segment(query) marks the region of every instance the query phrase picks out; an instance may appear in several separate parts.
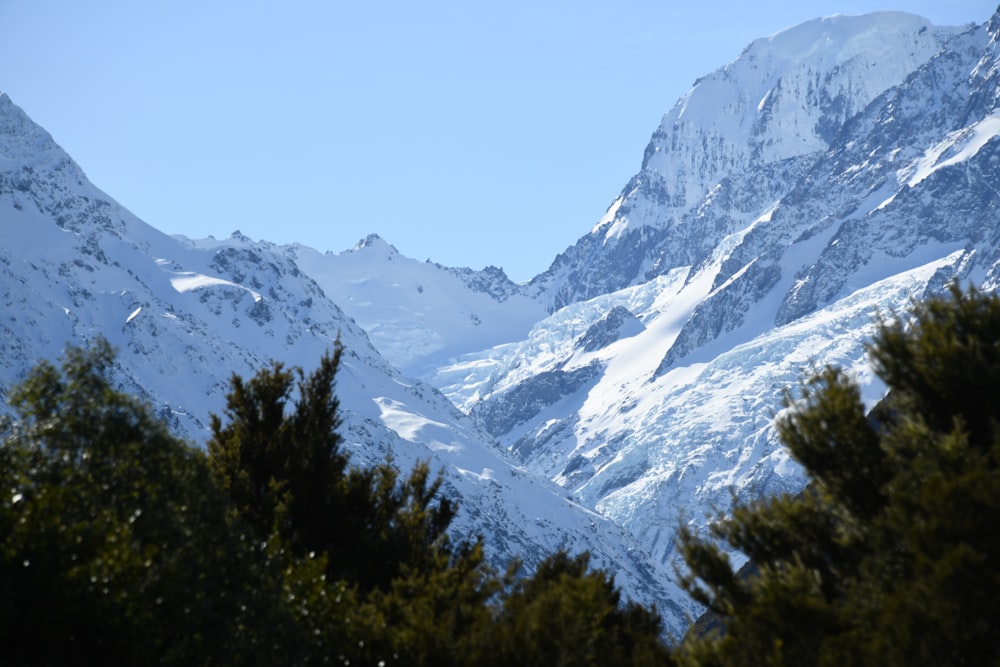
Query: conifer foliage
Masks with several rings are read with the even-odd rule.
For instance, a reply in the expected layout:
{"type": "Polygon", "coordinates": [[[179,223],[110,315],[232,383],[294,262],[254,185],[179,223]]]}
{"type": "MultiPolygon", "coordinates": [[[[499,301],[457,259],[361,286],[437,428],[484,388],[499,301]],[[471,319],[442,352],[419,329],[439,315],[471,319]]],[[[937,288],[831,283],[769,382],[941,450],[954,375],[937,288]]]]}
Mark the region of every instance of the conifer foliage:
{"type": "Polygon", "coordinates": [[[1000,407],[1000,300],[994,295],[952,287],[948,293],[915,305],[904,315],[880,321],[870,352],[874,369],[889,389],[886,398],[867,415],[856,384],[841,371],[827,368],[806,384],[778,425],[781,439],[809,474],[810,484],[800,495],[787,495],[743,507],[713,526],[714,537],[745,553],[753,563],[752,574],[736,573],[714,542],[685,533],[686,587],[718,616],[724,630],[687,638],[680,657],[694,665],[1000,665],[1000,568],[1000,407]]]}
{"type": "Polygon", "coordinates": [[[115,389],[111,380],[116,358],[107,342],[99,339],[89,350],[70,348],[60,369],[42,362],[11,396],[16,418],[0,425],[0,664],[259,665],[355,664],[427,666],[533,664],[614,665],[657,664],[668,657],[656,611],[621,602],[610,575],[589,569],[587,558],[555,553],[533,576],[499,575],[488,564],[481,540],[453,543],[446,533],[457,507],[441,494],[441,480],[423,463],[404,475],[389,461],[367,468],[353,466],[341,448],[339,405],[333,389],[342,351],[338,344],[310,374],[273,363],[248,381],[234,375],[224,417],[214,417],[207,452],[177,440],[145,404],[115,389]]]}
{"type": "Polygon", "coordinates": [[[218,486],[230,496],[239,516],[250,524],[285,570],[285,583],[300,624],[311,629],[309,654],[335,656],[338,662],[395,662],[385,656],[407,655],[405,664],[435,664],[424,660],[443,654],[441,646],[457,641],[462,627],[442,622],[433,627],[411,610],[434,599],[434,606],[470,604],[483,608],[492,591],[491,576],[479,545],[452,544],[446,533],[456,507],[440,494],[441,478],[432,479],[429,467],[420,463],[404,478],[390,460],[368,468],[351,466],[341,447],[339,405],[333,388],[343,349],[338,343],[311,374],[274,363],[247,382],[233,375],[226,411],[227,422],[213,416],[208,446],[210,466],[218,486]]]}
{"type": "Polygon", "coordinates": [[[106,341],[98,340],[90,351],[70,349],[60,371],[48,363],[40,363],[11,397],[19,422],[6,425],[0,463],[0,664],[23,665],[99,664],[277,664],[280,655],[294,655],[295,630],[292,615],[282,608],[280,581],[252,549],[250,533],[228,516],[228,501],[212,481],[203,456],[172,436],[147,406],[113,388],[108,377],[115,358],[106,341]]]}
{"type": "Polygon", "coordinates": [[[573,557],[560,551],[546,559],[531,577],[518,582],[505,600],[495,630],[491,633],[495,646],[487,663],[499,667],[506,665],[537,667],[589,665],[596,667],[608,665],[663,666],[670,664],[659,637],[661,630],[660,620],[654,611],[633,603],[624,603],[609,573],[589,568],[589,557],[586,553],[573,557]]]}
{"type": "Polygon", "coordinates": [[[451,549],[445,532],[454,515],[453,503],[439,495],[441,479],[432,480],[428,465],[419,465],[403,480],[391,461],[369,468],[351,467],[341,448],[339,405],[333,389],[343,349],[337,344],[332,354],[323,355],[318,368],[306,377],[301,369],[288,370],[276,362],[247,382],[234,375],[226,407],[227,424],[213,415],[209,444],[210,466],[220,487],[229,494],[241,515],[262,535],[276,539],[296,557],[325,553],[330,576],[355,582],[365,591],[387,587],[404,567],[425,568],[436,562],[439,550],[451,549]],[[294,406],[288,404],[296,388],[294,406]]]}

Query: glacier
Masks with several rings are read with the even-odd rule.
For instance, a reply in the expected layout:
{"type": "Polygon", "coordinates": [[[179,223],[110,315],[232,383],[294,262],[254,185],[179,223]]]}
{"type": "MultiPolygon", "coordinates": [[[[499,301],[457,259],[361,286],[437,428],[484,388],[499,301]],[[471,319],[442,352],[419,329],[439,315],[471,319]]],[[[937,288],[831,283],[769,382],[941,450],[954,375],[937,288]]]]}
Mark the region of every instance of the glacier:
{"type": "Polygon", "coordinates": [[[805,377],[828,363],[850,370],[871,405],[882,395],[864,356],[876,322],[954,280],[994,290],[997,284],[1000,211],[998,138],[998,17],[980,26],[941,29],[908,14],[882,13],[865,16],[818,19],[751,44],[736,60],[699,81],[664,117],[647,147],[641,171],[629,182],[599,222],[527,286],[552,312],[523,339],[462,356],[425,377],[499,439],[519,462],[561,484],[580,502],[626,526],[660,565],[677,564],[676,537],[679,524],[698,530],[738,502],[803,488],[804,476],[777,440],[772,422],[786,407],[786,397],[805,377]],[[620,307],[642,325],[596,349],[578,346],[584,333],[620,307]],[[581,386],[535,381],[595,367],[581,386]],[[522,410],[498,420],[505,408],[522,410]]]}
{"type": "Polygon", "coordinates": [[[556,548],[593,551],[595,565],[608,568],[629,597],[659,606],[668,632],[679,636],[699,610],[674,583],[679,525],[699,530],[736,503],[803,488],[804,474],[776,439],[774,425],[805,376],[830,363],[844,368],[857,380],[869,406],[884,393],[865,358],[876,323],[955,280],[995,291],[1000,278],[1000,12],[981,25],[940,27],[904,12],[820,18],[750,43],[736,59],[695,82],[655,127],[638,169],[605,212],[538,277],[515,284],[498,268],[453,268],[407,258],[375,233],[339,254],[251,239],[237,232],[226,239],[172,237],[146,225],[98,189],[47,133],[0,93],[0,282],[5,306],[0,315],[0,398],[38,359],[56,359],[67,345],[106,336],[120,351],[114,377],[121,388],[149,400],[176,431],[201,443],[210,412],[221,413],[230,374],[249,375],[273,358],[308,369],[339,337],[346,351],[337,389],[345,414],[343,435],[356,463],[370,463],[391,454],[402,468],[426,459],[445,475],[445,492],[459,500],[458,536],[484,535],[498,565],[523,557],[528,567],[556,548]]]}

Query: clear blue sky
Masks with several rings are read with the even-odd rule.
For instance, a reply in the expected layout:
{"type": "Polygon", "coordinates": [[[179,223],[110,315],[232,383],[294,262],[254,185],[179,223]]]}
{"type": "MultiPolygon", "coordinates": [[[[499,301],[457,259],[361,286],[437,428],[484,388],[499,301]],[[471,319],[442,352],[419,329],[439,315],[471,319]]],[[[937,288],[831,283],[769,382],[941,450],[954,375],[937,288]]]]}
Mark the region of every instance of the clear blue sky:
{"type": "Polygon", "coordinates": [[[250,237],[341,252],[375,231],[408,256],[456,266],[500,265],[517,281],[543,271],[557,254],[590,229],[640,164],[644,147],[661,117],[697,78],[733,60],[751,40],[818,16],[892,9],[913,12],[942,25],[981,23],[991,16],[999,0],[885,0],[716,2],[709,0],[510,0],[344,1],[99,0],[0,0],[0,87],[72,155],[97,185],[156,228],[195,237],[225,237],[237,228],[250,237]]]}

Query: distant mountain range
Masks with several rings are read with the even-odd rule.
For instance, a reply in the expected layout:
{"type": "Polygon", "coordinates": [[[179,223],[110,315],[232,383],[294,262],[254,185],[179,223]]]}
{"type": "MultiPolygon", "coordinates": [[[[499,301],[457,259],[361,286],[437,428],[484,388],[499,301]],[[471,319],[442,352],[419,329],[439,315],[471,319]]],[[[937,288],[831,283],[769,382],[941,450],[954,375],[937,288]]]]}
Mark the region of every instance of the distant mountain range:
{"type": "Polygon", "coordinates": [[[93,185],[71,159],[5,95],[0,96],[0,397],[39,359],[56,359],[67,345],[105,336],[120,349],[115,377],[122,387],[149,400],[179,433],[201,442],[211,412],[220,413],[231,373],[248,376],[272,358],[311,369],[339,335],[348,351],[336,387],[346,414],[343,432],[357,462],[370,462],[391,453],[402,467],[427,459],[446,474],[446,490],[462,504],[455,531],[484,535],[498,565],[519,554],[530,566],[552,549],[590,550],[632,598],[658,604],[670,631],[679,635],[696,610],[673,583],[677,526],[699,526],[734,502],[803,487],[803,475],[777,442],[772,425],[785,392],[811,370],[829,362],[853,369],[870,403],[882,394],[863,357],[875,318],[956,280],[995,290],[1000,269],[1000,12],[980,27],[940,28],[909,14],[889,12],[811,21],[749,45],[735,61],[697,81],[655,129],[639,170],[598,223],[528,283],[514,284],[498,269],[458,269],[407,259],[375,234],[337,255],[234,236],[196,241],[164,235],[136,218],[93,185]]]}

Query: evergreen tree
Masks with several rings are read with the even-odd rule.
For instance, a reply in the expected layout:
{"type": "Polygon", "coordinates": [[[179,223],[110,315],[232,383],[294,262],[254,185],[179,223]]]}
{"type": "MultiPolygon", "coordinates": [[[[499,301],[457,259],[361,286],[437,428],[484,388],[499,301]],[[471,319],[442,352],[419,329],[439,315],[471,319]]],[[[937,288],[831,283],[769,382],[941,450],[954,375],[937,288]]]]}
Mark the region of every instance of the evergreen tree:
{"type": "Polygon", "coordinates": [[[485,563],[480,542],[452,544],[446,532],[457,508],[441,494],[442,477],[432,477],[428,464],[421,463],[403,477],[390,459],[370,467],[352,466],[341,448],[339,406],[333,390],[342,352],[339,343],[311,374],[273,364],[246,382],[234,375],[226,409],[227,422],[214,416],[208,449],[214,477],[274,556],[285,563],[284,584],[295,614],[309,636],[308,653],[345,662],[419,665],[458,664],[459,647],[475,619],[489,617],[487,602],[498,588],[496,577],[485,563]]]}
{"type": "Polygon", "coordinates": [[[334,379],[342,350],[337,346],[332,354],[323,355],[317,370],[306,379],[301,370],[289,371],[276,361],[247,381],[236,375],[232,377],[226,407],[228,422],[224,428],[218,415],[211,415],[212,437],[208,444],[209,462],[218,485],[228,493],[240,514],[265,539],[273,533],[280,535],[297,554],[323,550],[330,540],[330,529],[342,507],[337,506],[337,486],[347,466],[347,457],[340,450],[338,402],[333,392],[334,379]],[[293,412],[288,407],[295,375],[299,375],[298,400],[293,412]]]}
{"type": "Polygon", "coordinates": [[[660,664],[668,657],[656,611],[621,602],[619,592],[606,572],[590,571],[586,554],[573,559],[559,552],[529,578],[500,577],[487,565],[481,542],[451,544],[446,533],[456,507],[440,495],[442,478],[432,479],[428,465],[420,463],[404,478],[389,461],[368,468],[352,467],[340,449],[338,406],[332,390],[341,354],[339,345],[310,376],[274,363],[247,382],[234,376],[226,410],[227,422],[213,417],[209,453],[215,478],[249,522],[279,551],[287,550],[285,584],[299,620],[311,637],[309,652],[349,663],[423,666],[537,664],[660,664]]]}
{"type": "Polygon", "coordinates": [[[1000,539],[993,527],[1000,518],[1000,440],[997,425],[1000,391],[1000,298],[953,287],[949,293],[912,307],[906,316],[880,321],[870,352],[875,370],[888,387],[887,398],[867,416],[856,385],[842,372],[828,368],[806,385],[789,414],[777,423],[780,437],[811,478],[803,494],[787,495],[743,507],[712,527],[713,536],[748,555],[755,567],[751,575],[739,575],[714,543],[684,533],[684,552],[690,571],[685,583],[693,595],[721,618],[724,632],[689,638],[681,654],[688,663],[702,665],[921,665],[1000,664],[1000,645],[994,640],[1000,624],[1000,539]]]}
{"type": "Polygon", "coordinates": [[[108,377],[114,361],[110,346],[101,338],[89,350],[69,349],[61,370],[42,362],[12,394],[11,403],[18,415],[16,426],[8,422],[0,455],[0,617],[3,639],[0,661],[5,664],[278,664],[295,655],[297,648],[291,615],[282,611],[278,578],[258,556],[243,526],[230,521],[227,501],[213,484],[203,457],[170,435],[146,405],[114,389],[108,377]]]}
{"type": "Polygon", "coordinates": [[[624,603],[612,578],[607,572],[589,569],[589,554],[585,553],[572,557],[560,550],[543,561],[533,575],[517,582],[502,602],[493,638],[496,645],[481,664],[493,665],[558,666],[671,665],[668,650],[662,640],[662,622],[656,611],[631,602],[624,603]]]}
{"type": "Polygon", "coordinates": [[[443,553],[438,554],[438,562],[422,568],[407,568],[402,575],[394,579],[389,590],[375,590],[363,610],[368,616],[368,624],[374,631],[360,658],[369,664],[400,665],[427,667],[441,667],[489,664],[483,660],[490,655],[488,640],[494,635],[493,603],[501,592],[502,582],[486,564],[482,546],[481,542],[461,547],[449,557],[443,553]]]}
{"type": "Polygon", "coordinates": [[[403,477],[389,461],[370,468],[352,467],[340,449],[338,404],[332,390],[341,352],[339,345],[310,376],[273,363],[247,382],[234,376],[227,406],[228,423],[215,419],[208,455],[174,438],[146,405],[112,388],[114,355],[101,339],[89,350],[69,349],[61,370],[42,362],[11,396],[18,420],[3,422],[0,456],[0,664],[47,665],[89,664],[290,665],[322,663],[433,666],[532,664],[659,665],[668,658],[656,611],[623,602],[608,573],[588,570],[588,556],[553,555],[531,577],[499,576],[488,565],[481,540],[452,544],[445,534],[456,507],[441,496],[441,483],[423,463],[403,477]]]}
{"type": "Polygon", "coordinates": [[[247,382],[234,375],[227,400],[226,423],[216,416],[211,417],[212,437],[208,444],[211,467],[218,485],[229,494],[242,517],[255,527],[262,539],[276,539],[297,558],[324,553],[330,578],[350,580],[366,592],[376,588],[386,589],[405,567],[420,569],[437,561],[437,551],[451,549],[446,533],[455,511],[454,504],[440,495],[441,477],[432,480],[428,465],[420,464],[403,480],[391,460],[369,468],[349,467],[348,456],[341,451],[339,403],[333,390],[342,352],[338,342],[332,354],[324,355],[318,368],[306,377],[301,369],[288,370],[276,362],[247,382]],[[292,406],[293,389],[298,389],[292,406]]]}

